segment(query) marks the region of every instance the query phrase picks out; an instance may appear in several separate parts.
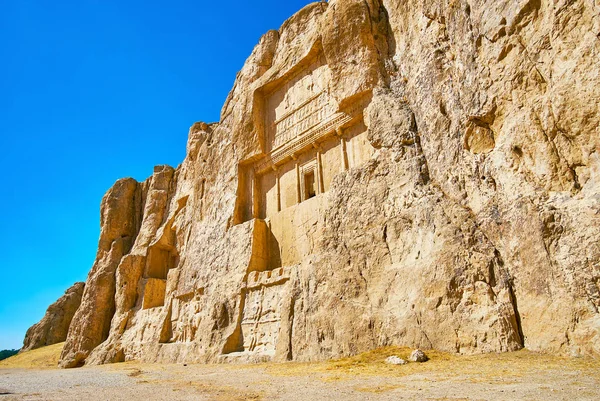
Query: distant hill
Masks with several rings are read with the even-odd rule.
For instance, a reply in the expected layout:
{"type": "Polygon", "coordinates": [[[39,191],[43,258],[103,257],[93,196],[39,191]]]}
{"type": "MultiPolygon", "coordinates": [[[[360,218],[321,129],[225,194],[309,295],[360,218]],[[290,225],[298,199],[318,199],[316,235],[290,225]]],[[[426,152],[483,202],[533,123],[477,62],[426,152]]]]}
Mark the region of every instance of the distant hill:
{"type": "Polygon", "coordinates": [[[0,360],[3,360],[8,358],[18,353],[20,351],[16,349],[12,349],[14,350],[4,350],[0,351],[0,360]]]}
{"type": "Polygon", "coordinates": [[[0,369],[9,368],[43,368],[41,369],[50,368],[57,368],[59,356],[60,356],[64,343],[59,343],[48,346],[22,352],[7,359],[0,361],[0,369]]]}

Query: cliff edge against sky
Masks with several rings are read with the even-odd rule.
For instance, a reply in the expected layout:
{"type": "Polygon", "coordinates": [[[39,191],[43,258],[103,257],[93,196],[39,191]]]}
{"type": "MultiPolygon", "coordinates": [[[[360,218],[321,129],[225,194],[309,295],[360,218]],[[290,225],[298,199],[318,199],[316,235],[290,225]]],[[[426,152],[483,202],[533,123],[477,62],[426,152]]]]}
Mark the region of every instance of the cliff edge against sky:
{"type": "Polygon", "coordinates": [[[119,180],[102,199],[99,250],[70,327],[60,364],[66,367],[131,360],[178,362],[318,360],[352,354],[385,345],[403,345],[463,353],[498,352],[521,349],[577,355],[600,355],[600,3],[589,0],[560,1],[424,0],[417,1],[341,0],[307,5],[278,30],[265,33],[240,72],[217,123],[191,126],[185,161],[177,169],[160,165],[147,181],[119,180]]]}

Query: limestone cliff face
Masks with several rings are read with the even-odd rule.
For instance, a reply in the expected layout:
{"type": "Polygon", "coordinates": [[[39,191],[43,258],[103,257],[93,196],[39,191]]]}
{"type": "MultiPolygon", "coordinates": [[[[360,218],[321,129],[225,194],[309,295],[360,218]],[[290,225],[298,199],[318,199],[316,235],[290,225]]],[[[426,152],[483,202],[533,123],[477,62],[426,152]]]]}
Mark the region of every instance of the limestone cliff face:
{"type": "Polygon", "coordinates": [[[44,316],[40,321],[29,328],[26,333],[23,346],[19,352],[23,352],[42,347],[62,342],[66,340],[68,331],[73,317],[80,304],[85,284],[82,282],[78,282],[66,290],[64,295],[59,298],[56,302],[49,306],[44,316]]]}
{"type": "Polygon", "coordinates": [[[61,361],[64,367],[129,360],[185,362],[273,360],[313,360],[347,355],[383,345],[400,344],[463,353],[510,351],[522,348],[575,355],[600,355],[600,102],[600,5],[592,1],[341,0],[308,5],[276,30],[265,34],[243,67],[216,124],[196,123],[190,130],[186,158],[177,169],[161,167],[144,183],[121,179],[108,193],[102,203],[102,230],[97,259],[88,278],[82,302],[71,325],[61,361]]]}

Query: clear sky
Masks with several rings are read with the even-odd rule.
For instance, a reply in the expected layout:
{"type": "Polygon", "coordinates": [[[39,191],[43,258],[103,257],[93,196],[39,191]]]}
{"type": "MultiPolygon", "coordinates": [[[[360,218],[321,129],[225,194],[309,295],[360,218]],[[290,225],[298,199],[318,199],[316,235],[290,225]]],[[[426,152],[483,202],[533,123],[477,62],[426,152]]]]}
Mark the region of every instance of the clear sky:
{"type": "Polygon", "coordinates": [[[0,349],[20,348],[27,328],[43,317],[47,307],[76,281],[84,281],[94,260],[99,232],[99,207],[102,196],[117,179],[129,176],[142,181],[151,174],[153,166],[159,164],[179,165],[184,157],[188,129],[195,121],[216,122],[223,103],[238,71],[263,33],[270,29],[276,29],[292,14],[310,2],[305,0],[156,1],[152,0],[19,0],[0,2],[0,161],[2,170],[0,196],[0,270],[0,349]]]}

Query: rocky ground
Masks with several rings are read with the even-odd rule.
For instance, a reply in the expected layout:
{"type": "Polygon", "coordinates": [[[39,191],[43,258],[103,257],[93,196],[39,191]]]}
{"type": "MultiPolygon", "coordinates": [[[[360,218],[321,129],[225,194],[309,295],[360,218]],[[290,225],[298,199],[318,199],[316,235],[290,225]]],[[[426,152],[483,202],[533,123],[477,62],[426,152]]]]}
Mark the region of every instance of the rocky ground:
{"type": "Polygon", "coordinates": [[[584,358],[572,359],[547,356],[525,351],[503,354],[493,354],[474,356],[459,356],[430,352],[431,361],[400,366],[385,365],[384,358],[390,355],[406,356],[409,350],[397,348],[386,348],[354,357],[323,363],[300,363],[237,365],[164,365],[133,362],[68,370],[49,368],[9,368],[10,364],[0,365],[0,401],[19,400],[219,400],[486,400],[600,400],[600,361],[584,358]]]}

